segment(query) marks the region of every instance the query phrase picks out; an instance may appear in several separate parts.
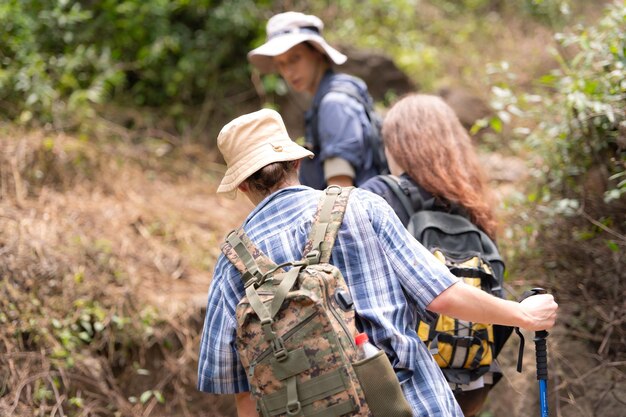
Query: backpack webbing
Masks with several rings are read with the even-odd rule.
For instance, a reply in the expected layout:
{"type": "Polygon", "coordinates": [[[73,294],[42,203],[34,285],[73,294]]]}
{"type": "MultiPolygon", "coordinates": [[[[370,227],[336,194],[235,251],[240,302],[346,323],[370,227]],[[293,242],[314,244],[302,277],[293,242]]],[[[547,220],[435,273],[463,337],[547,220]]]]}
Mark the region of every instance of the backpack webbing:
{"type": "Polygon", "coordinates": [[[227,236],[225,242],[221,245],[221,250],[224,254],[242,275],[242,280],[245,286],[252,277],[259,280],[269,271],[274,269],[278,266],[260,250],[256,246],[245,233],[242,227],[231,231],[227,236]]]}
{"type": "Polygon", "coordinates": [[[434,199],[430,199],[425,202],[423,201],[417,188],[413,190],[400,184],[401,178],[391,175],[380,175],[379,178],[386,183],[399,200],[407,214],[407,219],[415,212],[432,207],[434,203],[434,199]]]}
{"type": "MultiPolygon", "coordinates": [[[[338,230],[342,222],[350,193],[354,187],[328,186],[325,191],[319,203],[313,218],[311,229],[303,251],[303,259],[309,264],[324,263],[329,261],[338,230]]],[[[227,235],[226,240],[221,246],[221,250],[242,275],[242,279],[245,286],[251,278],[256,278],[258,282],[269,272],[284,272],[281,267],[275,263],[260,250],[248,237],[242,227],[232,231],[227,235]]]]}
{"type": "Polygon", "coordinates": [[[313,223],[307,241],[303,250],[303,259],[308,259],[310,264],[317,263],[325,263],[329,262],[333,246],[339,229],[343,220],[348,201],[349,196],[354,187],[346,187],[344,188],[334,185],[327,187],[315,213],[313,219],[313,223]]]}
{"type": "Polygon", "coordinates": [[[397,177],[390,175],[380,175],[379,178],[389,186],[392,191],[398,198],[409,217],[414,216],[411,225],[410,231],[413,236],[417,237],[421,236],[424,230],[432,224],[437,224],[445,228],[443,231],[450,234],[457,234],[465,232],[475,232],[479,234],[483,250],[483,257],[490,262],[502,262],[496,246],[488,236],[468,219],[460,214],[449,215],[448,213],[442,211],[436,210],[434,197],[424,201],[416,187],[413,191],[407,187],[399,183],[402,179],[396,180],[397,177]]]}

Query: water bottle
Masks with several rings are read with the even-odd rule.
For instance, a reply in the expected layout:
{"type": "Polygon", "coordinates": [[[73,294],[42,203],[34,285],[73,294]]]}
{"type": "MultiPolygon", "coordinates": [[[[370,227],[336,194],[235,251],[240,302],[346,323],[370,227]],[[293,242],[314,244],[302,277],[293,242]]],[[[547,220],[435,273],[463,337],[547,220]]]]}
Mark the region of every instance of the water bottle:
{"type": "Polygon", "coordinates": [[[360,333],[355,336],[355,340],[357,351],[357,361],[363,360],[375,356],[379,351],[379,349],[369,342],[368,334],[364,333],[360,333]]]}

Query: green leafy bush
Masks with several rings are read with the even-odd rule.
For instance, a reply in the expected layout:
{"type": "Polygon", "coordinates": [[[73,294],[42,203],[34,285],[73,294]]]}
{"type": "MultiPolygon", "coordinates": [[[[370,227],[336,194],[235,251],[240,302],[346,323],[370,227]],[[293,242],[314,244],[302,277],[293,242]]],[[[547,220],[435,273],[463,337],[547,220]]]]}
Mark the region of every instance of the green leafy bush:
{"type": "Polygon", "coordinates": [[[502,127],[514,120],[512,116],[520,116],[527,126],[513,130],[526,138],[522,146],[532,162],[535,181],[524,205],[517,208],[519,222],[524,225],[524,231],[515,231],[516,223],[509,230],[524,236],[516,236],[516,242],[533,241],[528,250],[517,243],[516,263],[521,265],[521,273],[534,275],[561,297],[564,305],[572,304],[564,321],[568,329],[568,336],[582,338],[594,345],[599,356],[609,361],[622,357],[626,333],[623,326],[626,314],[622,309],[626,266],[626,116],[626,39],[623,34],[626,23],[626,3],[619,1],[606,8],[603,18],[595,25],[577,27],[572,33],[556,35],[560,50],[554,52],[560,66],[536,81],[534,94],[517,94],[513,85],[514,76],[506,65],[492,68],[492,73],[500,78],[493,88],[497,122],[490,124],[502,127]]]}
{"type": "Polygon", "coordinates": [[[546,94],[540,101],[536,115],[540,122],[528,139],[545,160],[548,169],[540,174],[545,175],[551,190],[558,192],[558,196],[581,198],[584,192],[584,176],[594,167],[603,166],[611,179],[604,198],[607,202],[620,198],[626,191],[626,38],[623,33],[626,22],[626,6],[623,2],[612,6],[598,25],[585,28],[581,27],[573,34],[559,34],[557,38],[565,51],[576,51],[575,56],[569,59],[559,54],[560,68],[541,78],[540,83],[555,94],[546,94]]]}
{"type": "Polygon", "coordinates": [[[543,186],[541,196],[533,194],[532,200],[554,201],[557,214],[573,214],[587,191],[585,181],[591,170],[599,168],[607,181],[604,199],[606,203],[621,198],[626,191],[626,40],[623,29],[626,22],[626,3],[617,2],[608,7],[603,18],[594,26],[577,26],[573,33],[559,33],[555,35],[559,48],[552,51],[559,67],[535,80],[533,92],[521,92],[515,84],[517,75],[507,62],[489,65],[487,70],[491,77],[492,105],[496,115],[491,119],[479,121],[473,131],[489,126],[499,135],[516,119],[517,127],[510,133],[523,138],[525,142],[541,160],[533,174],[543,186]]]}
{"type": "Polygon", "coordinates": [[[92,104],[113,99],[124,105],[168,107],[201,103],[207,97],[220,98],[228,88],[236,91],[249,84],[246,60],[246,53],[250,44],[262,32],[264,23],[256,17],[267,3],[248,0],[228,1],[194,0],[156,0],[147,2],[140,0],[102,0],[90,2],[67,0],[52,2],[41,0],[11,0],[0,3],[0,101],[6,114],[11,118],[26,122],[36,119],[43,122],[59,122],[69,115],[89,110],[92,104]]]}

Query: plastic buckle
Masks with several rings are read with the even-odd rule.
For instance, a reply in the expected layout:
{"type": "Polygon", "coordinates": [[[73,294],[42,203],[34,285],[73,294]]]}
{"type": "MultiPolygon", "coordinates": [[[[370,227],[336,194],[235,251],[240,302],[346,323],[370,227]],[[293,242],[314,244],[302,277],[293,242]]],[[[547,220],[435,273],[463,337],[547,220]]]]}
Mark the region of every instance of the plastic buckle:
{"type": "Polygon", "coordinates": [[[258,279],[254,276],[251,277],[251,278],[247,280],[244,284],[244,289],[247,289],[249,286],[254,285],[255,287],[259,286],[257,284],[259,283],[258,279]]]}
{"type": "Polygon", "coordinates": [[[333,184],[333,185],[328,186],[326,189],[326,195],[340,195],[342,191],[342,187],[333,184]]]}
{"type": "Polygon", "coordinates": [[[274,353],[274,357],[279,361],[283,361],[283,360],[287,359],[289,353],[285,347],[282,338],[278,337],[276,337],[272,342],[272,349],[274,353]]]}
{"type": "Polygon", "coordinates": [[[319,262],[321,255],[320,250],[316,249],[311,251],[305,257],[309,265],[313,265],[319,263],[319,262]]]}
{"type": "Polygon", "coordinates": [[[455,345],[458,346],[467,348],[471,346],[473,344],[474,338],[475,337],[469,336],[456,336],[455,345]]]}
{"type": "Polygon", "coordinates": [[[292,416],[298,415],[301,411],[301,404],[298,400],[294,403],[288,403],[286,407],[286,411],[287,415],[292,416]]]}

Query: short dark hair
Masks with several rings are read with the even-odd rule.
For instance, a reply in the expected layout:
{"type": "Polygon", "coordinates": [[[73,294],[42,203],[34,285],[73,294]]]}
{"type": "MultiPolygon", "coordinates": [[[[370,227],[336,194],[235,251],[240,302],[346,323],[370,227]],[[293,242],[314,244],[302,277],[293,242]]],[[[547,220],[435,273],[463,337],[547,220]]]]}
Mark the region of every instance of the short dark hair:
{"type": "Polygon", "coordinates": [[[264,194],[266,194],[278,185],[285,181],[290,175],[295,174],[296,166],[297,161],[283,161],[269,164],[260,169],[245,180],[249,187],[257,192],[264,194]]]}
{"type": "Polygon", "coordinates": [[[323,56],[325,61],[330,65],[334,64],[333,63],[330,58],[327,54],[321,51],[310,42],[308,41],[301,42],[311,50],[318,53],[323,56]]]}

